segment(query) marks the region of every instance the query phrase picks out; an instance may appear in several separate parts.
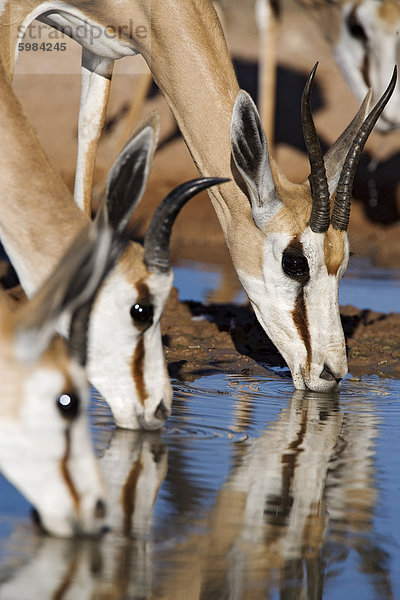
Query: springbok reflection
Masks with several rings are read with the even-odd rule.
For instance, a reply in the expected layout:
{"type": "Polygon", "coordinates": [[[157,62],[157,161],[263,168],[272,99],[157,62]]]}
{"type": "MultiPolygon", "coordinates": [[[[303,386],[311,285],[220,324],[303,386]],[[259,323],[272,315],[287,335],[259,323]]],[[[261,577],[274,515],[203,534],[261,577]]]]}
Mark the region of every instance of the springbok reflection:
{"type": "MultiPolygon", "coordinates": [[[[38,545],[30,554],[34,557],[18,568],[14,564],[6,571],[0,568],[0,600],[36,597],[46,600],[54,597],[105,600],[191,600],[293,598],[322,598],[327,589],[342,586],[341,572],[349,555],[353,553],[352,576],[378,591],[377,598],[394,598],[384,540],[378,536],[373,518],[377,502],[378,483],[375,463],[376,441],[379,423],[378,406],[372,395],[356,383],[354,389],[347,383],[341,398],[297,391],[256,439],[254,433],[260,404],[265,406],[265,396],[256,398],[256,381],[243,377],[244,385],[228,386],[234,392],[219,399],[213,396],[214,408],[227,423],[232,416],[229,432],[236,432],[232,439],[213,436],[184,440],[187,423],[194,422],[195,409],[189,403],[191,390],[187,384],[177,394],[176,414],[163,439],[160,433],[115,431],[100,460],[109,490],[109,531],[100,542],[82,541],[71,543],[36,538],[28,527],[19,543],[24,549],[34,541],[38,545]],[[213,504],[206,509],[199,498],[219,467],[221,479],[225,477],[226,463],[219,461],[214,449],[223,445],[229,450],[230,472],[217,491],[213,504]],[[199,474],[203,468],[209,479],[205,480],[199,474]],[[170,456],[167,473],[167,442],[170,456]]],[[[205,414],[206,399],[202,396],[199,401],[205,414]]],[[[9,544],[18,550],[14,535],[9,544]]],[[[279,398],[273,410],[283,404],[279,398]]],[[[345,596],[352,584],[346,583],[345,596]]]]}
{"type": "Polygon", "coordinates": [[[242,452],[236,453],[236,465],[226,483],[219,492],[213,509],[207,519],[205,534],[188,536],[184,542],[175,548],[174,560],[169,555],[169,565],[176,565],[153,591],[151,598],[181,600],[235,598],[267,598],[279,591],[281,597],[322,598],[327,570],[342,559],[353,549],[359,553],[363,572],[390,598],[390,582],[383,550],[362,537],[366,529],[372,529],[372,515],[376,499],[373,462],[377,417],[370,405],[365,413],[354,411],[347,413],[340,409],[338,397],[328,397],[309,392],[295,391],[287,407],[270,426],[242,452]]]}
{"type": "Polygon", "coordinates": [[[107,515],[110,531],[106,534],[103,544],[88,540],[79,540],[63,544],[60,540],[34,537],[31,529],[21,527],[14,532],[9,541],[9,545],[19,555],[24,554],[24,547],[34,545],[33,558],[18,569],[10,576],[11,567],[0,569],[0,600],[8,600],[32,597],[41,599],[66,598],[84,600],[95,599],[146,598],[151,585],[152,545],[149,534],[154,504],[158,491],[167,471],[167,450],[158,433],[147,433],[118,430],[112,436],[109,447],[105,451],[100,462],[107,481],[109,510],[107,515]]]}

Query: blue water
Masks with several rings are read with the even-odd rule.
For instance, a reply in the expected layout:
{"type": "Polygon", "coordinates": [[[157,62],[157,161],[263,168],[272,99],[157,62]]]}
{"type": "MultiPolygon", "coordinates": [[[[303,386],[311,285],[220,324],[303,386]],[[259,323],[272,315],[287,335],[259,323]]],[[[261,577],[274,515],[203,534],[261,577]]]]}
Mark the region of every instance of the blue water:
{"type": "MultiPolygon", "coordinates": [[[[339,301],[341,305],[350,304],[360,309],[369,309],[379,312],[400,312],[400,269],[394,269],[373,267],[368,260],[355,257],[351,257],[348,269],[345,273],[339,288],[339,301]]],[[[222,270],[216,270],[215,265],[206,265],[194,262],[185,262],[174,267],[175,277],[175,285],[179,290],[179,299],[184,300],[202,301],[206,298],[221,285],[222,277],[222,270]]],[[[231,302],[242,303],[246,301],[246,296],[243,290],[239,287],[232,290],[231,302]]]]}
{"type": "MultiPolygon", "coordinates": [[[[360,380],[348,376],[338,397],[294,392],[290,382],[273,376],[253,378],[226,373],[200,378],[191,383],[174,382],[175,399],[173,413],[160,436],[114,430],[111,415],[103,401],[94,394],[90,409],[91,422],[106,481],[114,469],[107,460],[108,452],[128,442],[143,462],[150,508],[155,499],[151,524],[133,537],[125,538],[118,524],[92,548],[89,541],[73,544],[40,536],[31,524],[25,501],[19,502],[13,490],[1,480],[0,549],[0,599],[26,598],[51,599],[62,586],[71,594],[75,585],[81,591],[77,598],[174,598],[184,589],[184,598],[246,598],[248,594],[258,598],[281,598],[290,586],[296,598],[322,585],[324,599],[350,598],[363,600],[400,597],[399,509],[400,503],[400,391],[399,382],[370,377],[360,380]],[[153,467],[164,463],[156,486],[152,483],[153,467]],[[196,590],[199,582],[208,595],[200,596],[196,590]],[[43,577],[49,578],[47,589],[43,592],[43,577]],[[42,553],[48,568],[44,574],[42,553]],[[4,502],[8,493],[13,502],[4,502]],[[93,570],[93,551],[97,567],[93,570]]],[[[123,449],[118,460],[124,460],[123,449]]]]}

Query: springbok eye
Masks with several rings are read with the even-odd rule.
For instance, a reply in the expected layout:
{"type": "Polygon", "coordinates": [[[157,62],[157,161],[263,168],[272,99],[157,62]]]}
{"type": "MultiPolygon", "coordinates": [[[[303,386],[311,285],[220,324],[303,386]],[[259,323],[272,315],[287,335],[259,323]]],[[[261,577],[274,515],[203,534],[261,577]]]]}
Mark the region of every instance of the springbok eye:
{"type": "Polygon", "coordinates": [[[135,323],[135,324],[148,327],[152,324],[153,320],[153,306],[148,303],[142,303],[138,302],[133,305],[130,310],[130,314],[135,323]]]}
{"type": "Polygon", "coordinates": [[[353,10],[347,18],[347,26],[350,33],[352,37],[364,43],[368,42],[366,33],[364,29],[358,20],[356,15],[353,10]]]}
{"type": "Polygon", "coordinates": [[[59,396],[56,402],[58,409],[63,417],[69,420],[75,419],[79,413],[80,407],[80,399],[76,393],[71,393],[65,392],[59,396]]]}
{"type": "Polygon", "coordinates": [[[282,267],[286,274],[292,277],[304,277],[309,275],[309,268],[307,259],[303,255],[297,254],[293,254],[289,253],[283,255],[282,260],[282,267]]]}

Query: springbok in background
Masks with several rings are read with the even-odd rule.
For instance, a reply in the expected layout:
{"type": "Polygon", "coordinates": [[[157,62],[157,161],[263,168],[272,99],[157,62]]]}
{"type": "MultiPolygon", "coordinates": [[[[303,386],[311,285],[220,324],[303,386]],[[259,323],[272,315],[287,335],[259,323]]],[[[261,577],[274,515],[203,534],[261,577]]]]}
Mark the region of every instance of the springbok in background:
{"type": "MultiPolygon", "coordinates": [[[[155,213],[149,227],[143,246],[130,242],[113,272],[102,285],[90,316],[88,339],[88,378],[110,405],[116,423],[119,427],[154,429],[161,428],[171,409],[172,391],[164,359],[160,327],[160,318],[172,285],[173,275],[169,260],[169,244],[172,226],[181,207],[196,193],[224,180],[216,178],[194,180],[181,185],[168,195],[155,213]]],[[[0,129],[2,140],[0,155],[0,167],[2,186],[2,199],[0,203],[0,237],[27,295],[31,296],[44,280],[74,236],[88,221],[88,217],[78,208],[59,176],[51,167],[29,122],[26,118],[6,74],[0,72],[0,129]]],[[[158,117],[154,114],[141,124],[120,154],[109,173],[106,194],[110,214],[114,219],[119,216],[118,202],[133,195],[136,203],[141,199],[150,169],[158,133],[158,117]]],[[[61,330],[64,336],[67,332],[65,325],[61,330]]]]}
{"type": "MultiPolygon", "coordinates": [[[[8,297],[2,290],[0,296],[0,469],[36,508],[43,526],[49,533],[60,536],[69,536],[79,533],[98,533],[104,524],[104,493],[102,477],[91,444],[86,413],[88,398],[88,387],[84,369],[87,345],[86,341],[89,313],[95,294],[127,242],[122,236],[125,221],[129,218],[135,199],[133,195],[119,198],[118,213],[112,211],[108,217],[105,203],[102,204],[94,224],[89,222],[77,236],[55,270],[31,300],[16,313],[11,310],[8,297]],[[62,315],[69,316],[70,332],[68,347],[56,334],[56,324],[62,315]]],[[[31,178],[32,184],[37,174],[33,172],[31,178]]]]}
{"type": "MultiPolygon", "coordinates": [[[[373,90],[372,102],[376,102],[383,93],[394,66],[400,60],[400,3],[396,0],[295,0],[315,17],[332,49],[335,60],[356,98],[361,101],[371,86],[373,90]]],[[[261,118],[270,144],[273,138],[275,110],[277,55],[277,40],[279,28],[279,14],[282,2],[278,0],[256,0],[255,5],[256,21],[259,33],[259,62],[260,68],[258,101],[261,118]]],[[[398,88],[393,95],[392,101],[376,124],[376,129],[384,134],[400,127],[400,92],[398,88]]]]}
{"type": "Polygon", "coordinates": [[[83,46],[83,70],[76,191],[76,200],[85,211],[89,211],[95,149],[104,120],[114,59],[141,52],[175,117],[200,173],[228,177],[234,169],[234,182],[210,190],[210,196],[221,224],[234,265],[262,326],[283,355],[291,370],[295,387],[327,392],[336,386],[347,371],[344,340],[339,318],[337,287],[347,263],[347,221],[337,216],[329,223],[329,198],[334,192],[341,170],[344,177],[349,171],[351,183],[342,193],[343,212],[348,213],[355,163],[349,151],[359,154],[365,141],[365,127],[370,132],[394,89],[394,82],[366,124],[362,125],[368,104],[366,99],[354,120],[324,158],[313,156],[319,145],[315,135],[310,145],[312,170],[311,181],[312,195],[309,183],[292,184],[269,157],[267,143],[256,108],[245,93],[240,92],[217,15],[209,0],[200,0],[196,3],[165,0],[152,11],[150,0],[115,3],[108,1],[84,5],[76,0],[64,3],[34,2],[6,3],[1,20],[8,43],[3,42],[2,52],[8,52],[8,70],[12,72],[15,59],[13,52],[29,23],[35,18],[68,34],[83,46]],[[325,170],[327,174],[323,185],[316,185],[325,170]],[[356,133],[362,141],[352,146],[356,133]],[[233,145],[234,163],[232,167],[231,141],[233,145]],[[322,306],[321,297],[327,300],[322,306]]]}

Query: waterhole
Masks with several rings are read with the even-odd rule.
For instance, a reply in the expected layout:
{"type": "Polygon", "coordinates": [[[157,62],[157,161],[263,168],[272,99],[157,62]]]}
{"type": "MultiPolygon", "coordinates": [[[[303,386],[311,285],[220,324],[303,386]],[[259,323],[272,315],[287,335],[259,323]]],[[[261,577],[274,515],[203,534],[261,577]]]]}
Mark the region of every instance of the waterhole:
{"type": "Polygon", "coordinates": [[[400,504],[400,382],[369,377],[358,380],[348,375],[339,394],[332,396],[294,392],[289,381],[272,376],[257,379],[231,374],[204,376],[191,383],[174,382],[174,410],[168,423],[160,435],[115,430],[109,409],[94,391],[90,407],[93,435],[105,478],[110,487],[109,530],[99,541],[68,542],[41,536],[31,522],[29,505],[5,480],[1,480],[0,551],[0,599],[46,598],[172,598],[284,598],[290,592],[294,598],[400,598],[399,508],[400,504]],[[127,516],[119,500],[133,464],[139,461],[143,468],[132,498],[135,509],[127,516]]]}

